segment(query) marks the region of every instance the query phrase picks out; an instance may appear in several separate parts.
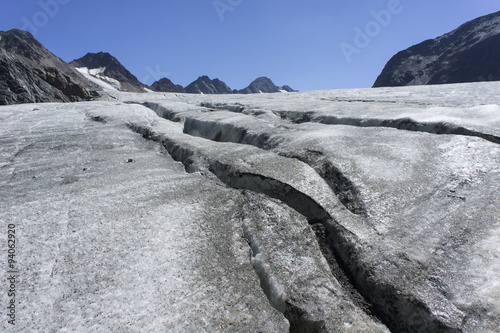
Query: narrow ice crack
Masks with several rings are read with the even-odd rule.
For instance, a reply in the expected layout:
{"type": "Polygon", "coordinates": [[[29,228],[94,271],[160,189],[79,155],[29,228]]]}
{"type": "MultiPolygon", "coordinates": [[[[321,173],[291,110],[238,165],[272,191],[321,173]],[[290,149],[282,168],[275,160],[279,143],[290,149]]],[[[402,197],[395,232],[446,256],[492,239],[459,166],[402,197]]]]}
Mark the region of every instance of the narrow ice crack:
{"type": "Polygon", "coordinates": [[[305,123],[310,122],[319,123],[327,125],[341,125],[365,128],[372,127],[379,127],[418,132],[441,135],[458,135],[482,138],[493,143],[500,144],[500,137],[495,135],[481,132],[446,122],[421,122],[408,118],[388,119],[366,118],[360,118],[342,117],[317,115],[312,112],[306,112],[274,111],[282,117],[296,123],[305,123]]]}
{"type": "MultiPolygon", "coordinates": [[[[186,131],[183,132],[169,133],[162,130],[156,133],[153,127],[130,124],[131,128],[146,138],[161,142],[174,160],[182,162],[188,172],[201,171],[216,175],[220,181],[234,188],[260,193],[283,202],[307,218],[311,225],[321,223],[328,235],[326,241],[340,267],[346,274],[354,287],[372,305],[364,307],[369,308],[392,330],[405,331],[419,330],[457,332],[465,315],[456,306],[442,295],[438,287],[430,285],[418,263],[398,256],[393,256],[374,242],[367,244],[354,233],[335,220],[336,217],[346,217],[341,214],[334,218],[322,205],[328,202],[320,203],[305,193],[318,192],[317,195],[323,190],[304,187],[304,191],[299,190],[295,186],[301,187],[300,182],[293,185],[296,180],[287,181],[283,175],[269,176],[275,172],[268,168],[264,153],[252,150],[257,148],[242,149],[233,143],[215,143],[215,140],[205,141],[207,138],[197,138],[186,131]],[[412,281],[394,281],[392,277],[397,276],[402,269],[406,277],[412,281]],[[407,284],[410,284],[415,288],[414,293],[406,293],[407,284]],[[264,154],[259,158],[245,162],[248,157],[264,154]],[[439,303],[439,312],[434,311],[439,303]],[[254,163],[265,163],[260,167],[254,163]],[[380,258],[372,262],[370,258],[380,258]],[[446,313],[446,317],[439,314],[446,313]]],[[[286,159],[273,152],[268,152],[270,159],[278,159],[276,163],[286,163],[286,159]]],[[[297,170],[289,175],[301,175],[305,170],[297,170]]],[[[299,166],[290,158],[290,166],[292,169],[299,166]]],[[[335,214],[339,214],[334,207],[335,214]]]]}
{"type": "MultiPolygon", "coordinates": [[[[256,133],[250,131],[243,127],[238,127],[232,124],[222,123],[200,120],[186,115],[184,119],[184,133],[218,142],[229,142],[250,145],[270,151],[274,148],[270,143],[271,133],[264,131],[256,133]]],[[[322,155],[322,151],[317,153],[300,156],[296,154],[280,153],[280,155],[290,158],[297,159],[309,165],[323,178],[338,197],[341,203],[352,213],[358,215],[366,215],[366,209],[359,195],[359,191],[349,179],[343,175],[341,171],[325,158],[317,155],[322,155]]],[[[153,110],[161,117],[170,120],[180,121],[180,116],[163,106],[156,103],[143,103],[143,105],[153,110]]],[[[227,109],[233,112],[242,112],[245,108],[240,105],[236,105],[232,106],[206,103],[202,103],[201,107],[210,107],[227,109]]]]}
{"type": "MultiPolygon", "coordinates": [[[[225,184],[233,188],[263,194],[268,197],[276,199],[284,203],[305,217],[311,224],[320,223],[325,223],[325,229],[334,224],[337,232],[347,233],[351,239],[357,239],[356,235],[339,225],[314,199],[291,186],[278,180],[267,177],[257,173],[239,171],[237,166],[233,165],[208,157],[199,156],[200,152],[192,150],[173,140],[155,133],[151,129],[138,126],[131,126],[133,130],[143,135],[145,138],[161,142],[175,161],[182,162],[189,173],[206,169],[225,184]]],[[[258,264],[254,266],[261,281],[261,285],[272,306],[284,313],[291,324],[290,332],[301,332],[300,328],[313,327],[312,332],[320,332],[313,328],[320,323],[306,319],[310,317],[298,308],[281,300],[276,285],[269,276],[267,270],[258,264]]],[[[249,242],[254,258],[262,251],[256,246],[252,236],[245,232],[245,237],[249,242]]],[[[366,306],[359,310],[366,310],[366,306]]],[[[353,304],[360,303],[352,301],[353,304]]]]}
{"type": "MultiPolygon", "coordinates": [[[[410,131],[441,135],[456,135],[477,137],[500,145],[500,137],[496,135],[490,134],[456,125],[446,122],[420,122],[407,117],[403,118],[393,119],[364,118],[325,116],[312,111],[308,112],[290,111],[274,111],[272,112],[281,118],[289,120],[295,123],[319,123],[327,125],[341,125],[365,128],[370,127],[376,127],[391,128],[410,131]]],[[[242,113],[247,109],[241,104],[229,105],[222,103],[214,103],[204,102],[199,105],[203,107],[237,113],[242,113]]],[[[377,103],[396,104],[396,101],[357,100],[349,99],[336,99],[331,101],[342,102],[377,103]]],[[[251,111],[244,114],[254,115],[251,111]]],[[[419,102],[418,105],[423,105],[419,102]]]]}

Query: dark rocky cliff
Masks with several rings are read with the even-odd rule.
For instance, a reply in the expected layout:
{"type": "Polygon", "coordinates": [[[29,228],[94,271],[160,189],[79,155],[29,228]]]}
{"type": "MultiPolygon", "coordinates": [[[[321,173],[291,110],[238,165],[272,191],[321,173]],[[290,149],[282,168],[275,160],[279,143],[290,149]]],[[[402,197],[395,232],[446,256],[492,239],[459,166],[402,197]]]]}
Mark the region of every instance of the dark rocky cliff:
{"type": "Polygon", "coordinates": [[[489,15],[478,18],[463,25],[451,32],[435,39],[425,41],[396,54],[387,64],[373,86],[376,87],[458,83],[486,81],[500,81],[500,11],[489,15]]]}
{"type": "Polygon", "coordinates": [[[50,52],[28,32],[17,30],[12,30],[5,32],[0,32],[0,105],[24,103],[49,102],[70,102],[88,100],[97,95],[98,87],[90,82],[72,67],[50,52]]]}

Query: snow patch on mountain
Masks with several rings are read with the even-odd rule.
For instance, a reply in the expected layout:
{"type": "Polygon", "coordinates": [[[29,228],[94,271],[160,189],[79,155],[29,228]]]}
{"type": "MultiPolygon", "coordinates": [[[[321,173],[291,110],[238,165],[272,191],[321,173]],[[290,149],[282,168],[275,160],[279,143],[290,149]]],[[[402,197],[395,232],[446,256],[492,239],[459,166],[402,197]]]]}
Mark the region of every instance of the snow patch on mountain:
{"type": "Polygon", "coordinates": [[[90,69],[86,67],[78,67],[77,70],[88,79],[93,82],[97,84],[105,90],[118,91],[121,89],[121,83],[117,80],[107,76],[102,75],[106,68],[104,67],[94,69],[90,69]]]}

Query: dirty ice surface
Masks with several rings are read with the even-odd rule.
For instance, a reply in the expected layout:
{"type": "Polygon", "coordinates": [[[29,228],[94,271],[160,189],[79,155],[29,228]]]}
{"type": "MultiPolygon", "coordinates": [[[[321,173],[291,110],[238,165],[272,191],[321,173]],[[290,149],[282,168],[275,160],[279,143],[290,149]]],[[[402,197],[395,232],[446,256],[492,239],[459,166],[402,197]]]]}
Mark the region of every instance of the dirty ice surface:
{"type": "MultiPolygon", "coordinates": [[[[10,302],[6,281],[0,296],[2,325],[5,331],[120,332],[259,332],[369,332],[410,331],[498,332],[500,325],[500,107],[499,82],[454,85],[246,95],[133,94],[107,90],[100,101],[69,104],[35,104],[0,107],[0,218],[5,236],[9,225],[16,226],[16,326],[9,325],[6,306],[10,302]]],[[[0,272],[1,281],[8,280],[7,268],[0,272]]]]}

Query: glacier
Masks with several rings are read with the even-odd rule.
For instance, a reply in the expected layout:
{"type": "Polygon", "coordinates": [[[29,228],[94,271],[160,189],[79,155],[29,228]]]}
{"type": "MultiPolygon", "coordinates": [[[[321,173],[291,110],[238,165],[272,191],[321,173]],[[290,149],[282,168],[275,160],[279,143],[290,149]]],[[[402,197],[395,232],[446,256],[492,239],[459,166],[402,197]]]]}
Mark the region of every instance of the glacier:
{"type": "MultiPolygon", "coordinates": [[[[98,100],[90,102],[0,106],[0,186],[2,231],[12,224],[16,227],[18,280],[16,295],[17,322],[15,328],[3,319],[2,331],[211,332],[497,332],[500,325],[500,189],[500,82],[467,84],[246,95],[195,95],[175,93],[128,93],[107,89],[98,100]]],[[[2,291],[0,301],[5,306],[11,299],[2,291]]],[[[2,282],[8,278],[6,269],[0,272],[2,282]]],[[[6,308],[1,306],[1,317],[6,319],[6,308]]]]}

